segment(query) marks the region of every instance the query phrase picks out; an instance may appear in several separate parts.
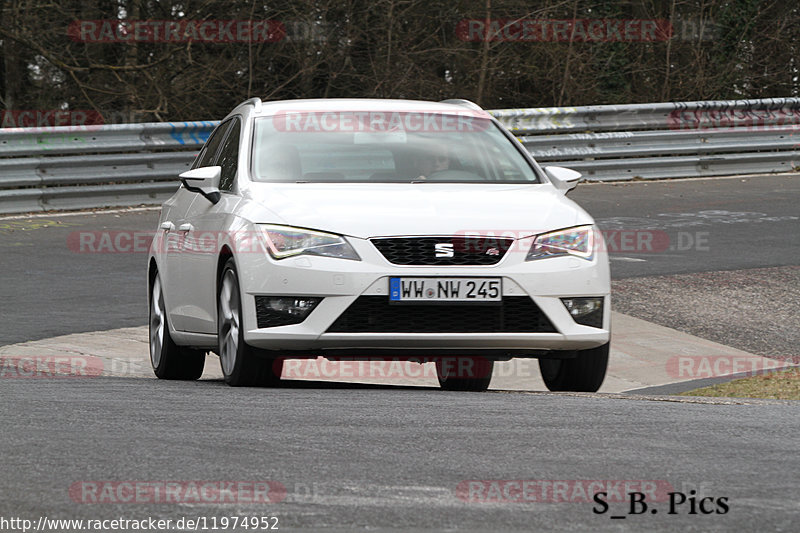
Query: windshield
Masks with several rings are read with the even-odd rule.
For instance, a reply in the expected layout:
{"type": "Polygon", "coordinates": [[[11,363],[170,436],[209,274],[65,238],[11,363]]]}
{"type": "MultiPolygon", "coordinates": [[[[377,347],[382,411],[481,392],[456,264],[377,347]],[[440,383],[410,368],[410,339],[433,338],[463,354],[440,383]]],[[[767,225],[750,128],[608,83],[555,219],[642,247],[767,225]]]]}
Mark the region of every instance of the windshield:
{"type": "Polygon", "coordinates": [[[288,112],[256,119],[253,158],[253,174],[256,181],[279,182],[368,182],[376,183],[447,182],[540,183],[536,173],[512,143],[491,120],[467,110],[464,114],[369,112],[288,112]]]}

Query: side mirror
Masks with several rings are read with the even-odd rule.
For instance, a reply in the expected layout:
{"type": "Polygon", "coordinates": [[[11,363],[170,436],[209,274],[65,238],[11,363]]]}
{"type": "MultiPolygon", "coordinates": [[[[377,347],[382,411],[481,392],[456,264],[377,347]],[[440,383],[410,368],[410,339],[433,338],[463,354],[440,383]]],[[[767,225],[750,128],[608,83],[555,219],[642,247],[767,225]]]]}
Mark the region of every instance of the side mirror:
{"type": "Polygon", "coordinates": [[[202,195],[213,204],[218,203],[221,197],[218,187],[219,180],[221,175],[221,166],[211,166],[198,168],[184,172],[179,175],[181,181],[186,189],[192,192],[198,193],[202,195]]]}
{"type": "Polygon", "coordinates": [[[570,191],[576,187],[581,178],[581,174],[578,172],[567,168],[555,166],[548,166],[543,169],[554,186],[565,195],[570,191]]]}

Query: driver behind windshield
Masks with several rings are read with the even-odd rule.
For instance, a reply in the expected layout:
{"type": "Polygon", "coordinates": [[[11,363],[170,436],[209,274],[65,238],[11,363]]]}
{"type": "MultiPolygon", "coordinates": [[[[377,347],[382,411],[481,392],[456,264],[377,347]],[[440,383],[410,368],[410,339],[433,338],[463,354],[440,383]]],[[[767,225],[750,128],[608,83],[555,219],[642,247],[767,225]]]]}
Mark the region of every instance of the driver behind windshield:
{"type": "Polygon", "coordinates": [[[416,167],[419,173],[416,180],[425,180],[429,177],[434,174],[451,168],[451,159],[447,147],[442,145],[435,145],[437,146],[423,149],[416,161],[416,167]]]}

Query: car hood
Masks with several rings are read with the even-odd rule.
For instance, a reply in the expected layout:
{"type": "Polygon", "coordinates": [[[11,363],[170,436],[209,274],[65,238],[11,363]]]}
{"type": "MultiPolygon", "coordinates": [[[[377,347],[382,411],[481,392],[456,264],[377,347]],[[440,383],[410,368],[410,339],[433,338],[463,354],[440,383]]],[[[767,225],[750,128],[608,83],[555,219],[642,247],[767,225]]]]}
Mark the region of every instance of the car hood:
{"type": "Polygon", "coordinates": [[[579,207],[548,184],[533,184],[529,185],[421,183],[417,184],[271,183],[252,183],[248,196],[263,208],[253,222],[283,224],[326,231],[361,238],[400,235],[455,235],[471,232],[491,232],[497,235],[507,231],[510,236],[520,237],[575,225],[592,223],[592,219],[579,207]]]}

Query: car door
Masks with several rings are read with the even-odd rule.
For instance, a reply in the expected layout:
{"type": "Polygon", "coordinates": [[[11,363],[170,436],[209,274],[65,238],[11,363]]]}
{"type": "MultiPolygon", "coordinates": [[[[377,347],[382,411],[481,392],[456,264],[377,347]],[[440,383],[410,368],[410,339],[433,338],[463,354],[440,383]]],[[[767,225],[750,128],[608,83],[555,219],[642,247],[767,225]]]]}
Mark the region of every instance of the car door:
{"type": "Polygon", "coordinates": [[[181,277],[185,285],[184,289],[186,306],[184,312],[186,331],[211,334],[216,334],[216,278],[217,262],[222,244],[229,229],[227,225],[229,214],[234,212],[240,197],[235,192],[235,184],[238,166],[241,136],[241,119],[234,117],[218,152],[212,164],[222,168],[219,185],[221,200],[214,204],[199,195],[190,208],[185,221],[187,230],[185,240],[187,251],[183,256],[181,277]]]}
{"type": "MultiPolygon", "coordinates": [[[[162,266],[162,279],[164,283],[165,300],[173,326],[177,330],[186,331],[186,317],[188,313],[187,300],[187,284],[183,274],[185,269],[184,262],[188,254],[186,247],[186,236],[188,228],[188,218],[192,210],[192,206],[196,204],[199,198],[205,201],[199,194],[188,191],[182,185],[175,196],[176,202],[169,211],[168,215],[159,228],[163,232],[164,252],[164,260],[162,266]]],[[[230,120],[218,126],[211,134],[192,166],[193,169],[212,165],[221,144],[230,125],[230,120]]]]}

